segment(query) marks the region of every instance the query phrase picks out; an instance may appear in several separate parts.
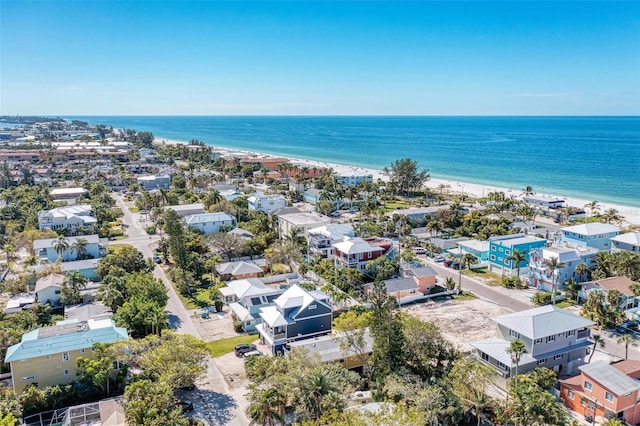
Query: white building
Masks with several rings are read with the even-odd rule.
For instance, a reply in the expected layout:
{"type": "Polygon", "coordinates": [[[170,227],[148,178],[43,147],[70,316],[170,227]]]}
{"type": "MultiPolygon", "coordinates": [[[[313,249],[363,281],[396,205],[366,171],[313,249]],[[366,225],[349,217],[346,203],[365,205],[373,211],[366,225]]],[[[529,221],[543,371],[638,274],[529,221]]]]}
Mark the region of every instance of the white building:
{"type": "Polygon", "coordinates": [[[283,195],[279,194],[270,195],[260,194],[254,194],[248,198],[248,211],[261,211],[267,214],[279,209],[283,208],[287,206],[287,200],[283,195]]]}
{"type": "Polygon", "coordinates": [[[185,225],[190,228],[195,228],[207,235],[220,232],[221,227],[226,227],[227,231],[236,227],[236,218],[228,213],[220,212],[215,213],[206,213],[189,215],[185,217],[185,225]]]}
{"type": "Polygon", "coordinates": [[[284,238],[292,234],[293,230],[297,230],[306,236],[309,230],[315,228],[325,225],[329,225],[331,222],[331,218],[314,212],[294,212],[294,213],[278,215],[279,237],[284,238]]]}
{"type": "Polygon", "coordinates": [[[55,200],[67,200],[69,203],[85,194],[87,191],[86,189],[79,187],[75,187],[71,188],[57,188],[51,189],[50,193],[51,197],[55,200]]]}
{"type": "Polygon", "coordinates": [[[169,189],[171,179],[170,176],[165,174],[166,175],[158,175],[142,176],[137,178],[137,183],[141,185],[145,190],[162,189],[169,189]]]}
{"type": "Polygon", "coordinates": [[[307,239],[309,248],[309,254],[312,256],[316,254],[320,255],[324,259],[333,259],[334,257],[333,244],[341,242],[345,240],[345,237],[354,238],[355,236],[355,232],[351,224],[343,224],[333,223],[331,224],[315,228],[309,230],[307,239]]]}
{"type": "Polygon", "coordinates": [[[182,217],[186,217],[191,215],[195,215],[202,214],[205,212],[204,208],[204,204],[200,203],[195,203],[193,204],[188,204],[168,206],[165,208],[175,211],[178,215],[182,217]]]}
{"type": "Polygon", "coordinates": [[[373,183],[373,174],[364,174],[356,172],[346,173],[337,174],[336,177],[337,181],[341,186],[346,187],[356,187],[359,183],[364,181],[369,183],[373,183]]]}
{"type": "Polygon", "coordinates": [[[66,206],[38,212],[38,223],[40,231],[48,228],[53,230],[66,229],[73,231],[78,227],[83,226],[88,227],[97,223],[97,219],[91,215],[92,207],[87,204],[77,204],[79,205],[66,206]]]}
{"type": "Polygon", "coordinates": [[[37,280],[35,290],[36,299],[38,302],[43,304],[48,303],[54,305],[58,303],[61,297],[61,289],[66,277],[61,274],[50,274],[37,280]]]}
{"type": "Polygon", "coordinates": [[[613,253],[621,251],[627,251],[640,254],[640,232],[636,231],[637,232],[631,232],[618,235],[610,239],[611,243],[611,252],[613,253]]]}
{"type": "Polygon", "coordinates": [[[584,264],[591,270],[595,265],[595,259],[599,251],[593,248],[583,247],[572,248],[566,247],[553,247],[546,247],[532,251],[529,257],[529,281],[530,285],[537,288],[542,291],[551,291],[555,280],[558,289],[562,288],[565,281],[573,279],[580,283],[585,281],[589,275],[580,276],[575,270],[577,265],[584,264]],[[560,264],[560,268],[552,272],[546,264],[553,258],[557,258],[560,264]]]}

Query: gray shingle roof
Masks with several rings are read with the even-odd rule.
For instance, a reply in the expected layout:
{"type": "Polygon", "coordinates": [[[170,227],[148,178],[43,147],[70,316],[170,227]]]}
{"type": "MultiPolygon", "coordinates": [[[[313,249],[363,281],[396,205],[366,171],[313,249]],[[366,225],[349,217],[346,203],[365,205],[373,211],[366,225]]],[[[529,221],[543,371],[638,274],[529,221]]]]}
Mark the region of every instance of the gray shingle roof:
{"type": "Polygon", "coordinates": [[[603,386],[611,391],[618,396],[625,395],[634,391],[640,389],[640,381],[635,380],[625,374],[613,366],[603,361],[598,361],[578,367],[581,371],[603,386]]]}
{"type": "Polygon", "coordinates": [[[517,332],[522,335],[532,339],[536,339],[558,334],[568,331],[590,326],[595,324],[594,322],[557,307],[551,305],[505,315],[494,318],[497,323],[517,332]]]}
{"type": "Polygon", "coordinates": [[[385,280],[384,282],[387,293],[392,294],[399,291],[409,290],[418,288],[418,284],[416,282],[413,278],[398,278],[396,279],[385,280]]]}

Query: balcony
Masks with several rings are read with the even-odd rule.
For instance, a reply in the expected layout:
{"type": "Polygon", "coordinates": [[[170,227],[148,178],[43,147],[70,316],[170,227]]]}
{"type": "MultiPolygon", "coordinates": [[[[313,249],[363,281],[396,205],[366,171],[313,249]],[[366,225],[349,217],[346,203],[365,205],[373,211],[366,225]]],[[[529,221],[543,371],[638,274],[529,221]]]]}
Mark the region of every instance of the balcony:
{"type": "Polygon", "coordinates": [[[590,330],[588,329],[580,331],[577,332],[577,340],[585,339],[589,337],[590,333],[590,330]]]}

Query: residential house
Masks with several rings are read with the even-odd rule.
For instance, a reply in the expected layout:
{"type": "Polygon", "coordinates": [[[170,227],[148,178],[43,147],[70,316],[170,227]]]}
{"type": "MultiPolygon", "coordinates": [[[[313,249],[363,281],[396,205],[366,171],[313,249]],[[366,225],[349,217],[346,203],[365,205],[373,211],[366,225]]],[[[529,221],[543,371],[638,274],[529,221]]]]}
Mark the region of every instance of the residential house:
{"type": "MultiPolygon", "coordinates": [[[[314,187],[310,187],[303,191],[303,196],[304,202],[308,203],[315,206],[316,205],[321,201],[322,194],[321,190],[314,187]]],[[[326,200],[329,201],[333,201],[331,200],[326,200]]]]}
{"type": "Polygon", "coordinates": [[[523,342],[527,352],[522,354],[518,368],[518,374],[525,373],[539,367],[545,367],[553,370],[561,376],[574,374],[579,366],[585,362],[585,357],[591,344],[588,338],[590,334],[589,327],[595,324],[594,322],[554,306],[548,305],[542,307],[500,316],[493,319],[497,324],[497,337],[487,339],[473,343],[477,357],[484,362],[495,368],[502,377],[507,378],[514,374],[516,366],[507,350],[513,340],[519,339],[523,342]]]}
{"type": "Polygon", "coordinates": [[[295,284],[274,300],[274,306],[262,308],[260,315],[263,322],[256,327],[261,337],[261,341],[275,354],[283,354],[285,345],[292,342],[327,334],[331,333],[332,323],[332,307],[328,301],[328,296],[320,291],[308,291],[295,284]]]}
{"type": "Polygon", "coordinates": [[[440,205],[438,206],[420,207],[397,210],[392,211],[387,215],[392,216],[397,215],[404,216],[416,222],[420,226],[424,226],[428,222],[436,217],[437,212],[441,210],[446,210],[450,209],[450,205],[440,205]]]}
{"type": "Polygon", "coordinates": [[[265,271],[262,267],[251,261],[235,261],[233,262],[228,262],[222,263],[216,266],[216,269],[221,279],[225,281],[232,279],[236,280],[252,278],[257,278],[262,275],[265,271]]]}
{"type": "Polygon", "coordinates": [[[204,214],[205,212],[204,208],[204,204],[200,203],[195,203],[191,204],[186,204],[169,206],[165,207],[174,211],[181,217],[186,217],[191,215],[204,214]]]}
{"type": "Polygon", "coordinates": [[[30,309],[36,302],[36,298],[35,294],[31,293],[19,293],[21,294],[14,295],[8,298],[5,308],[5,314],[11,314],[16,313],[25,310],[30,309]]]}
{"type": "MultiPolygon", "coordinates": [[[[278,211],[277,215],[278,219],[279,237],[283,239],[291,234],[296,230],[306,237],[308,230],[330,224],[332,220],[328,217],[314,212],[303,212],[298,210],[298,212],[286,213],[282,214],[278,211]]],[[[289,209],[284,209],[282,210],[286,211],[289,209]]]]}
{"type": "Polygon", "coordinates": [[[56,208],[49,210],[38,211],[38,223],[40,231],[46,228],[54,230],[67,229],[73,232],[79,227],[89,227],[97,224],[97,219],[91,215],[92,207],[87,204],[79,204],[75,205],[56,208]]]}
{"type": "Polygon", "coordinates": [[[317,357],[323,363],[338,363],[347,369],[353,369],[362,368],[372,353],[373,349],[373,339],[368,329],[366,329],[363,335],[363,346],[356,349],[355,347],[344,348],[343,342],[346,334],[345,332],[340,332],[333,335],[325,335],[289,343],[285,347],[285,353],[303,351],[312,358],[317,357]]]}
{"type": "Polygon", "coordinates": [[[595,259],[599,251],[596,249],[588,247],[560,247],[552,246],[534,250],[530,253],[528,269],[529,271],[529,285],[543,291],[551,291],[555,282],[558,289],[563,288],[566,280],[574,279],[579,283],[587,280],[587,275],[582,276],[576,273],[576,267],[581,264],[585,264],[587,268],[592,269],[595,267],[595,259]],[[554,258],[558,259],[559,264],[559,268],[554,271],[550,270],[547,263],[554,258]]]}
{"type": "Polygon", "coordinates": [[[640,304],[640,296],[635,295],[631,288],[634,283],[632,280],[625,276],[616,276],[618,277],[613,277],[585,282],[578,293],[578,302],[583,303],[587,300],[590,293],[594,291],[604,293],[605,297],[605,301],[609,292],[616,290],[622,295],[619,301],[617,308],[623,311],[638,308],[640,304]]]}
{"type": "Polygon", "coordinates": [[[61,274],[50,274],[40,278],[36,281],[35,290],[36,299],[39,303],[46,304],[57,305],[61,297],[61,290],[66,277],[61,274]]]}
{"type": "Polygon", "coordinates": [[[100,258],[106,254],[106,249],[108,242],[107,238],[100,239],[98,234],[89,235],[74,237],[66,237],[67,248],[59,255],[55,248],[57,238],[52,238],[35,240],[33,244],[34,251],[39,258],[50,263],[55,263],[61,257],[62,262],[73,260],[77,260],[78,254],[72,250],[78,239],[84,239],[87,243],[85,250],[87,257],[96,259],[100,258]]]}
{"type": "Polygon", "coordinates": [[[476,257],[479,262],[486,261],[489,259],[489,247],[490,245],[488,240],[483,241],[471,239],[472,240],[460,241],[458,243],[458,247],[462,256],[465,254],[470,254],[476,257]]]}
{"type": "Polygon", "coordinates": [[[610,364],[600,360],[580,367],[580,374],[570,378],[559,381],[560,385],[560,397],[566,406],[572,410],[585,416],[590,415],[596,422],[596,418],[615,418],[628,425],[640,424],[640,360],[625,360],[610,364]]]}
{"type": "Polygon", "coordinates": [[[114,321],[107,319],[81,322],[72,320],[60,322],[55,326],[36,329],[23,335],[21,342],[8,348],[6,353],[5,362],[10,364],[13,386],[15,393],[20,395],[28,385],[35,384],[40,388],[69,383],[76,380],[76,360],[80,357],[93,358],[92,347],[94,343],[112,343],[128,339],[126,328],[116,327],[114,321]]]}
{"type": "Polygon", "coordinates": [[[261,211],[268,214],[283,208],[287,206],[287,200],[283,195],[279,194],[266,195],[257,193],[252,195],[247,199],[248,203],[248,211],[261,211]]]}
{"type": "Polygon", "coordinates": [[[351,224],[341,224],[334,223],[322,226],[315,228],[309,230],[307,239],[310,256],[318,255],[324,259],[333,259],[334,257],[333,244],[343,241],[347,237],[351,238],[355,237],[355,232],[351,224]]]}
{"type": "Polygon", "coordinates": [[[264,282],[257,278],[248,278],[228,282],[226,287],[221,288],[220,291],[223,296],[224,300],[228,305],[233,318],[242,322],[242,327],[244,331],[250,333],[255,332],[257,324],[261,324],[262,320],[260,315],[261,309],[273,305],[275,299],[285,291],[277,286],[267,286],[264,282]]]}
{"type": "Polygon", "coordinates": [[[171,181],[171,177],[165,173],[161,175],[155,175],[143,176],[137,177],[137,183],[143,187],[147,191],[158,189],[169,189],[171,181]]]}
{"type": "Polygon", "coordinates": [[[556,209],[565,207],[565,200],[561,198],[534,195],[523,196],[522,200],[531,207],[540,208],[545,210],[552,209],[556,209]]]}
{"type": "MultiPolygon", "coordinates": [[[[387,294],[394,297],[399,305],[410,303],[424,298],[436,284],[436,273],[431,267],[421,267],[402,270],[401,277],[397,278],[384,280],[385,289],[387,294]]],[[[363,288],[364,293],[369,295],[373,290],[373,283],[366,283],[363,288]]]]}
{"type": "Polygon", "coordinates": [[[611,240],[611,253],[626,251],[638,254],[640,254],[640,231],[636,231],[617,235],[609,240],[611,240]]]}
{"type": "Polygon", "coordinates": [[[565,245],[574,246],[592,247],[602,251],[609,251],[611,248],[611,239],[620,233],[620,228],[614,225],[596,222],[588,223],[566,227],[561,229],[561,243],[565,245]]]}
{"type": "Polygon", "coordinates": [[[337,182],[343,187],[356,187],[362,182],[373,183],[373,174],[364,174],[357,172],[353,172],[351,173],[340,173],[336,175],[337,182]]]}
{"type": "Polygon", "coordinates": [[[73,187],[71,188],[55,188],[50,190],[50,194],[54,201],[65,201],[69,204],[74,204],[76,199],[84,195],[87,191],[86,189],[79,187],[73,187]]]}
{"type": "Polygon", "coordinates": [[[251,239],[255,236],[252,233],[244,229],[237,227],[227,232],[229,233],[227,234],[235,235],[241,240],[246,241],[251,239]]]}
{"type": "Polygon", "coordinates": [[[236,189],[227,189],[229,190],[220,191],[220,196],[221,196],[227,201],[232,201],[236,199],[245,195],[245,194],[241,192],[236,189]]]}
{"type": "Polygon", "coordinates": [[[258,167],[262,169],[271,170],[277,170],[279,165],[284,164],[290,162],[287,158],[264,156],[249,156],[240,159],[239,161],[240,165],[253,165],[258,167]]]}
{"type": "Polygon", "coordinates": [[[489,238],[489,270],[491,271],[513,276],[517,274],[517,266],[514,261],[509,259],[515,250],[525,254],[525,260],[519,263],[520,269],[520,274],[528,274],[529,254],[532,250],[539,249],[546,246],[548,240],[519,233],[509,235],[493,237],[489,238]]]}
{"type": "Polygon", "coordinates": [[[228,213],[220,212],[210,213],[194,214],[184,217],[185,225],[190,228],[194,228],[207,235],[220,232],[221,228],[224,230],[229,230],[236,227],[236,218],[228,213]]]}
{"type": "Polygon", "coordinates": [[[387,239],[369,238],[365,239],[357,237],[353,238],[346,237],[343,241],[333,244],[334,260],[337,267],[344,267],[353,268],[361,271],[365,269],[368,262],[376,259],[383,255],[390,254],[394,254],[394,246],[392,241],[387,239]]]}

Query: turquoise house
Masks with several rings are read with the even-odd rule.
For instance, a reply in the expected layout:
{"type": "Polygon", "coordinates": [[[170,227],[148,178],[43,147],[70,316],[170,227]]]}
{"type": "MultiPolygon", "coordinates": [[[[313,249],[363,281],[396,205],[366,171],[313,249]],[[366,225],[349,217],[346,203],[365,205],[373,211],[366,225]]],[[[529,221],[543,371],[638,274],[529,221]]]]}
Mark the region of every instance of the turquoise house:
{"type": "Polygon", "coordinates": [[[525,254],[525,258],[520,264],[520,275],[528,273],[529,255],[531,251],[545,247],[547,243],[546,239],[520,233],[489,238],[489,270],[493,272],[503,273],[507,275],[516,276],[518,265],[515,265],[513,260],[507,259],[512,255],[515,250],[525,254]]]}

